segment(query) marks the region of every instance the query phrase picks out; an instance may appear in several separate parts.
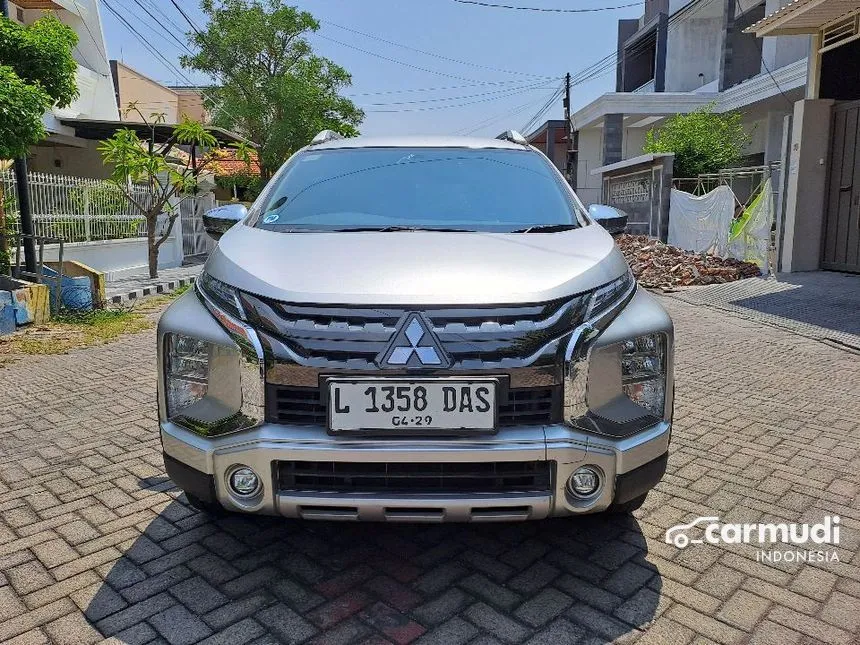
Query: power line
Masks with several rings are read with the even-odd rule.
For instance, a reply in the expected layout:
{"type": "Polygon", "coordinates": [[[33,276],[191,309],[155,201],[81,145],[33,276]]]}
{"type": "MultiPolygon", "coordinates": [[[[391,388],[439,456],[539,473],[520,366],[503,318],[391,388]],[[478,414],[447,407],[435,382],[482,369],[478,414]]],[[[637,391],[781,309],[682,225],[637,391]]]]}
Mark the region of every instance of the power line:
{"type": "Polygon", "coordinates": [[[525,72],[503,69],[454,58],[406,45],[371,34],[347,27],[325,20],[320,20],[322,23],[384,43],[426,55],[435,58],[472,67],[506,74],[528,76],[535,78],[539,78],[548,79],[552,77],[525,72]]]}
{"type": "Polygon", "coordinates": [[[346,95],[355,97],[362,96],[371,96],[397,94],[436,91],[442,91],[478,87],[482,86],[511,85],[524,82],[518,78],[506,81],[486,81],[467,84],[437,87],[428,87],[410,88],[395,90],[388,90],[353,93],[349,93],[346,95]]]}
{"type": "MultiPolygon", "coordinates": [[[[104,5],[126,28],[144,47],[164,64],[167,69],[172,71],[177,74],[177,77],[186,80],[190,85],[191,79],[176,67],[166,58],[129,23],[110,3],[108,0],[103,0],[104,5]]],[[[201,90],[199,94],[211,102],[215,110],[222,112],[238,123],[238,119],[210,96],[201,90]]],[[[242,138],[248,143],[248,138],[242,138]]]]}
{"type": "Polygon", "coordinates": [[[431,69],[422,67],[392,58],[367,50],[358,47],[326,36],[321,34],[314,34],[315,38],[320,38],[360,52],[380,59],[420,71],[463,81],[475,83],[480,82],[473,79],[446,73],[431,69]]]}
{"type": "MultiPolygon", "coordinates": [[[[160,26],[176,43],[190,54],[194,53],[188,46],[186,42],[178,37],[151,13],[147,7],[139,0],[131,0],[140,8],[152,19],[154,23],[160,26]]],[[[152,7],[155,7],[154,2],[152,7]]],[[[175,25],[175,23],[171,23],[175,25]]]]}
{"type": "Polygon", "coordinates": [[[432,103],[439,103],[449,101],[461,100],[479,97],[503,94],[518,90],[541,89],[547,89],[542,80],[541,82],[530,85],[524,85],[512,88],[508,88],[474,94],[429,99],[375,103],[371,103],[365,104],[370,107],[405,105],[432,103]]]}
{"type": "Polygon", "coordinates": [[[496,4],[474,0],[454,0],[454,2],[489,8],[552,13],[588,13],[615,10],[633,7],[642,5],[642,2],[635,2],[621,5],[604,7],[571,9],[553,8],[546,8],[523,6],[496,4]]]}
{"type": "MultiPolygon", "coordinates": [[[[196,25],[181,7],[176,0],[170,0],[172,4],[196,33],[200,40],[201,46],[210,49],[211,53],[219,60],[225,70],[233,67],[221,58],[220,52],[215,49],[210,47],[204,35],[196,25]]],[[[230,75],[233,80],[245,94],[246,98],[250,99],[252,97],[258,93],[248,89],[246,85],[238,78],[234,75],[230,75]]],[[[222,80],[226,80],[228,74],[226,71],[221,73],[222,80]]]]}
{"type": "Polygon", "coordinates": [[[511,92],[502,96],[496,96],[489,98],[449,105],[435,106],[420,108],[411,108],[387,110],[367,110],[368,113],[391,113],[414,112],[434,111],[444,109],[457,108],[486,102],[499,100],[538,89],[537,87],[531,87],[511,92]]]}
{"type": "Polygon", "coordinates": [[[521,127],[520,131],[525,134],[535,124],[536,124],[560,97],[563,91],[563,88],[557,88],[555,92],[553,93],[542,107],[538,111],[526,124],[521,127]]]}
{"type": "MultiPolygon", "coordinates": [[[[158,29],[145,20],[130,7],[124,4],[123,0],[115,0],[113,1],[129,15],[133,15],[136,19],[136,24],[144,27],[162,42],[171,47],[175,47],[174,43],[165,36],[160,29],[158,29]]],[[[157,25],[161,26],[159,20],[154,20],[157,25]]],[[[167,31],[168,35],[173,36],[171,32],[167,31]]]]}
{"type": "Polygon", "coordinates": [[[545,101],[547,97],[543,96],[535,100],[529,101],[488,119],[484,119],[477,123],[458,130],[457,134],[471,134],[505,118],[516,116],[530,107],[541,101],[545,101]]]}

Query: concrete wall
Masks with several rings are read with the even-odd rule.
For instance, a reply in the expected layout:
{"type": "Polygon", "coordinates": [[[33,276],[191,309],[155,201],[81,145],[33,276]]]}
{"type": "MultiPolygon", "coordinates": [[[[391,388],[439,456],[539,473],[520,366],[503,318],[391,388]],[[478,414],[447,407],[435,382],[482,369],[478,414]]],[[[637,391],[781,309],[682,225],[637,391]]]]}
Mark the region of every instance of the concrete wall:
{"type": "Polygon", "coordinates": [[[827,160],[829,154],[831,110],[834,101],[827,99],[807,99],[795,103],[784,222],[784,234],[782,248],[782,271],[813,271],[820,269],[822,236],[824,228],[827,160]]]}
{"type": "MultiPolygon", "coordinates": [[[[810,52],[811,37],[806,35],[791,36],[766,37],[762,39],[762,60],[761,73],[767,73],[767,69],[774,70],[807,57],[810,52]]],[[[790,0],[766,0],[765,7],[765,16],[769,15],[790,2],[790,0]]]]}
{"type": "Polygon", "coordinates": [[[644,234],[666,241],[668,234],[670,196],[672,181],[674,155],[657,155],[653,160],[644,161],[632,159],[612,169],[602,171],[602,203],[613,206],[628,214],[627,231],[634,234],[644,234]]]}
{"type": "Polygon", "coordinates": [[[123,120],[138,122],[144,121],[136,112],[125,113],[130,103],[136,102],[140,110],[148,121],[151,113],[163,113],[167,123],[176,123],[179,119],[179,98],[178,94],[131,68],[117,61],[116,66],[116,82],[118,90],[120,110],[123,120]]]}
{"type": "Polygon", "coordinates": [[[652,126],[640,128],[624,128],[623,153],[623,159],[635,157],[643,154],[643,148],[645,141],[645,137],[647,132],[652,126]]]}
{"type": "Polygon", "coordinates": [[[577,194],[586,206],[599,203],[601,198],[601,177],[591,175],[591,170],[602,165],[601,161],[602,151],[602,128],[590,128],[579,132],[579,150],[577,172],[577,194]]]}
{"type": "Polygon", "coordinates": [[[696,90],[702,85],[717,80],[719,73],[720,40],[722,29],[722,3],[716,0],[695,6],[684,15],[678,16],[671,25],[667,43],[666,92],[683,92],[696,90]],[[700,73],[705,76],[699,78],[700,73]]]}
{"type": "Polygon", "coordinates": [[[39,145],[31,147],[28,165],[30,171],[90,178],[105,179],[109,177],[112,167],[105,166],[97,147],[100,142],[78,139],[84,147],[54,144],[46,141],[39,145]]]}
{"type": "MultiPolygon", "coordinates": [[[[69,243],[63,245],[63,260],[75,260],[104,273],[108,281],[124,275],[145,272],[147,268],[147,243],[145,238],[134,238],[130,239],[69,243]]],[[[159,268],[171,268],[180,266],[183,258],[181,233],[177,233],[175,225],[174,231],[169,239],[160,247],[159,258],[159,268]]],[[[44,260],[57,262],[59,253],[58,245],[46,245],[44,260]]]]}
{"type": "Polygon", "coordinates": [[[202,94],[196,90],[174,89],[178,96],[178,115],[180,120],[186,117],[192,120],[207,124],[209,121],[209,116],[204,106],[204,100],[202,94]]]}

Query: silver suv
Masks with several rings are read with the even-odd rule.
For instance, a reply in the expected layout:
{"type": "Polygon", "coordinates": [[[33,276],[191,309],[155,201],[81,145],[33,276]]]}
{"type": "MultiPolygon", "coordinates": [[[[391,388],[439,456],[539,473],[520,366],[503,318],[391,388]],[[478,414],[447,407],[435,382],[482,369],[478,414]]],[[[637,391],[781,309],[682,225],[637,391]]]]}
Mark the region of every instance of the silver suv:
{"type": "Polygon", "coordinates": [[[208,232],[220,240],[195,288],[173,303],[159,320],[158,345],[160,427],[167,473],[197,508],[280,515],[293,518],[405,521],[479,521],[518,520],[637,509],[665,472],[673,408],[673,325],[663,307],[637,285],[612,238],[583,205],[551,162],[514,131],[495,139],[421,137],[344,139],[326,130],[285,162],[250,209],[235,204],[211,211],[204,219],[208,232]]]}

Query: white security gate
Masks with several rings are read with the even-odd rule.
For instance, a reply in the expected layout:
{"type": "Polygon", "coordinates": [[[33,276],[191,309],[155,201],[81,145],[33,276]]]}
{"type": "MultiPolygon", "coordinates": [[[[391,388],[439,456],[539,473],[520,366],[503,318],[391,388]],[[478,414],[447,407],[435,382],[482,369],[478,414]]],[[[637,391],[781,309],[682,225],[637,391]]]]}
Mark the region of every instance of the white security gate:
{"type": "Polygon", "coordinates": [[[183,243],[183,254],[185,258],[206,256],[215,246],[215,242],[206,234],[203,223],[203,214],[216,206],[214,193],[208,193],[203,195],[186,198],[180,204],[180,219],[183,243]]]}

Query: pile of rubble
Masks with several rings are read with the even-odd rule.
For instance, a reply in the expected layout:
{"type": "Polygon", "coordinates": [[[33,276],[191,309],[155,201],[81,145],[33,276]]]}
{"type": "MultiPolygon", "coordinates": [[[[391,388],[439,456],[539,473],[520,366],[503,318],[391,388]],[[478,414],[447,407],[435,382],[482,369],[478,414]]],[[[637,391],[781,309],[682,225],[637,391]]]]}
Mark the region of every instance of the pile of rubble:
{"type": "Polygon", "coordinates": [[[670,290],[681,286],[704,285],[729,282],[760,275],[760,270],[756,264],[739,260],[689,252],[642,235],[623,234],[615,237],[616,241],[641,286],[670,290]]]}

